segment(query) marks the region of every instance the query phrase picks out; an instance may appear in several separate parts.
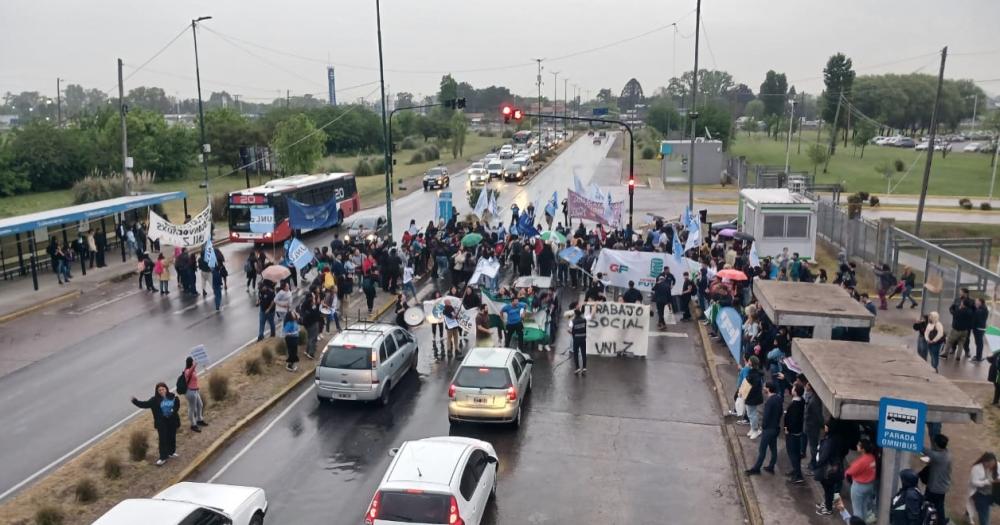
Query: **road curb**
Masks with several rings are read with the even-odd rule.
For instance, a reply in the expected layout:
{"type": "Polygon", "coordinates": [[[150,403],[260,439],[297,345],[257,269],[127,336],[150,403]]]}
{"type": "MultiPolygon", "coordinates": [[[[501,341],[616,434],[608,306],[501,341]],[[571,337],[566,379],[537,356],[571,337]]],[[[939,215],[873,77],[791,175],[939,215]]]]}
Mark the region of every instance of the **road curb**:
{"type": "MultiPolygon", "coordinates": [[[[745,465],[743,459],[745,457],[742,443],[739,439],[733,425],[724,421],[721,426],[726,441],[729,458],[739,494],[747,514],[749,525],[763,525],[764,522],[751,480],[743,472],[745,465]]],[[[698,321],[698,329],[701,340],[701,344],[713,383],[713,389],[716,394],[720,410],[724,410],[729,405],[725,398],[725,392],[716,370],[716,363],[714,354],[711,349],[711,341],[704,325],[698,321]]]]}
{"type": "Polygon", "coordinates": [[[20,309],[4,315],[0,317],[0,324],[6,323],[13,320],[61,302],[77,298],[82,295],[82,290],[74,290],[29,306],[20,309]]]}

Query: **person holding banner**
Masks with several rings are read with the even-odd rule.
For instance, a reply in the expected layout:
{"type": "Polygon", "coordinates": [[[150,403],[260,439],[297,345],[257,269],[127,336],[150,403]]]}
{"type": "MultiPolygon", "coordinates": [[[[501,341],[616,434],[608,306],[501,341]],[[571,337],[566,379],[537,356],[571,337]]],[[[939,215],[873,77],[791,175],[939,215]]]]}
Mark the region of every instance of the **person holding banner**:
{"type": "Polygon", "coordinates": [[[453,356],[459,358],[463,357],[459,351],[459,334],[461,330],[460,326],[456,317],[456,307],[446,300],[443,310],[444,324],[447,334],[446,355],[453,356]]]}

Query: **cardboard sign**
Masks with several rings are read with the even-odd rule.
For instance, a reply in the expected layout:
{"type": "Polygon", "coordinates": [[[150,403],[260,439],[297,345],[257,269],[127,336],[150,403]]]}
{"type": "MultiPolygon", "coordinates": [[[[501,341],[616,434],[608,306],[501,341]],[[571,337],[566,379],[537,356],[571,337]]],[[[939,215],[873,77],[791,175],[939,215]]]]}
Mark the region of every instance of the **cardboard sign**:
{"type": "Polygon", "coordinates": [[[587,334],[586,349],[588,355],[613,356],[626,355],[647,356],[648,350],[650,316],[649,305],[608,302],[584,303],[584,316],[587,321],[587,334]]]}

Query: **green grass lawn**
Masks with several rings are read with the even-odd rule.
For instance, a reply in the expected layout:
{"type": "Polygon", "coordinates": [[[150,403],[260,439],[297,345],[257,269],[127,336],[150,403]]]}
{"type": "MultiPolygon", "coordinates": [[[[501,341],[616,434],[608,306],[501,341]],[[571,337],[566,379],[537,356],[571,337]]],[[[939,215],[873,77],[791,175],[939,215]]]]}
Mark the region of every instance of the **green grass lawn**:
{"type": "MultiPolygon", "coordinates": [[[[71,190],[59,190],[0,198],[0,217],[14,216],[73,205],[73,198],[71,190]]],[[[174,191],[185,191],[188,197],[189,213],[193,214],[203,209],[205,189],[200,187],[204,177],[202,168],[198,166],[192,168],[184,179],[154,183],[153,191],[159,192],[174,191]]],[[[441,152],[441,160],[411,165],[406,164],[415,150],[403,150],[397,153],[396,179],[402,178],[407,182],[419,176],[427,169],[440,163],[447,165],[453,162],[450,150],[441,152]]],[[[221,195],[246,187],[246,180],[243,173],[224,176],[231,169],[209,166],[210,191],[214,195],[221,195]]],[[[459,160],[477,160],[494,146],[506,141],[499,137],[483,137],[471,132],[467,137],[463,155],[459,160]]],[[[358,185],[363,205],[375,202],[384,194],[384,177],[380,175],[358,179],[358,185]]],[[[346,171],[352,171],[358,161],[359,156],[331,157],[322,160],[314,171],[318,172],[331,171],[334,166],[346,171]]],[[[183,216],[183,201],[174,201],[164,205],[165,211],[172,220],[179,221],[183,216]]],[[[260,180],[251,174],[250,185],[258,185],[267,179],[260,180]]]]}
{"type": "MultiPolygon", "coordinates": [[[[866,146],[864,153],[864,159],[860,158],[860,148],[856,154],[853,144],[844,149],[842,141],[838,146],[836,155],[830,161],[828,173],[824,174],[820,165],[816,179],[817,183],[844,183],[848,192],[865,191],[879,195],[886,194],[886,179],[873,168],[882,160],[891,164],[897,159],[902,160],[906,167],[902,173],[894,173],[892,183],[894,187],[893,194],[919,194],[926,156],[926,152],[917,152],[911,149],[876,146],[866,146]]],[[[932,166],[928,193],[932,195],[978,197],[987,195],[991,176],[990,155],[980,153],[966,153],[953,151],[945,159],[936,153],[932,166]]],[[[741,133],[730,150],[733,155],[746,156],[748,164],[760,164],[783,167],[785,159],[785,140],[767,139],[762,133],[747,137],[747,133],[741,133]]],[[[802,138],[802,154],[796,154],[798,135],[792,138],[790,161],[790,170],[813,172],[813,166],[807,157],[807,146],[815,142],[816,131],[806,131],[802,138]]]]}

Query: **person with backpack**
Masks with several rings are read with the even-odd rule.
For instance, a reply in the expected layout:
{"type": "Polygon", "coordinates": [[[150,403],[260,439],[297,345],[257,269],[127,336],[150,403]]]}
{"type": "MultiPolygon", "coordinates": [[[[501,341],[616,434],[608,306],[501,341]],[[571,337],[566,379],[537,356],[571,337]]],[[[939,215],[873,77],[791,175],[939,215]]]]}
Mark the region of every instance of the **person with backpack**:
{"type": "Polygon", "coordinates": [[[897,286],[898,281],[892,273],[889,264],[882,264],[881,267],[875,265],[873,270],[877,279],[877,291],[880,303],[879,310],[888,310],[887,294],[897,286]]]}
{"type": "Polygon", "coordinates": [[[165,295],[169,294],[170,268],[169,262],[161,252],[158,256],[153,272],[157,277],[159,284],[159,290],[161,295],[165,295]]]}
{"type": "Polygon", "coordinates": [[[920,472],[919,476],[925,483],[925,499],[934,507],[936,514],[946,521],[945,498],[951,484],[952,460],[948,448],[949,438],[943,434],[938,433],[931,437],[932,445],[930,449],[925,449],[924,453],[929,459],[927,466],[920,472]]]}
{"type": "Polygon", "coordinates": [[[198,374],[196,368],[197,365],[192,356],[186,357],[185,367],[177,381],[176,388],[177,394],[185,395],[188,405],[188,414],[190,422],[190,429],[195,432],[201,432],[200,426],[208,426],[203,417],[203,400],[200,395],[198,374]]]}
{"type": "Polygon", "coordinates": [[[891,501],[890,510],[890,525],[922,525],[924,521],[924,497],[917,487],[918,481],[918,476],[912,469],[905,469],[900,472],[900,488],[891,501]]]}
{"type": "Polygon", "coordinates": [[[154,391],[154,395],[147,400],[141,401],[132,396],[131,403],[137,407],[150,410],[153,417],[154,427],[158,433],[159,455],[156,465],[161,466],[170,458],[174,458],[178,456],[176,452],[176,436],[180,423],[178,412],[180,407],[180,401],[169,389],[165,383],[161,382],[156,384],[154,391]]]}

